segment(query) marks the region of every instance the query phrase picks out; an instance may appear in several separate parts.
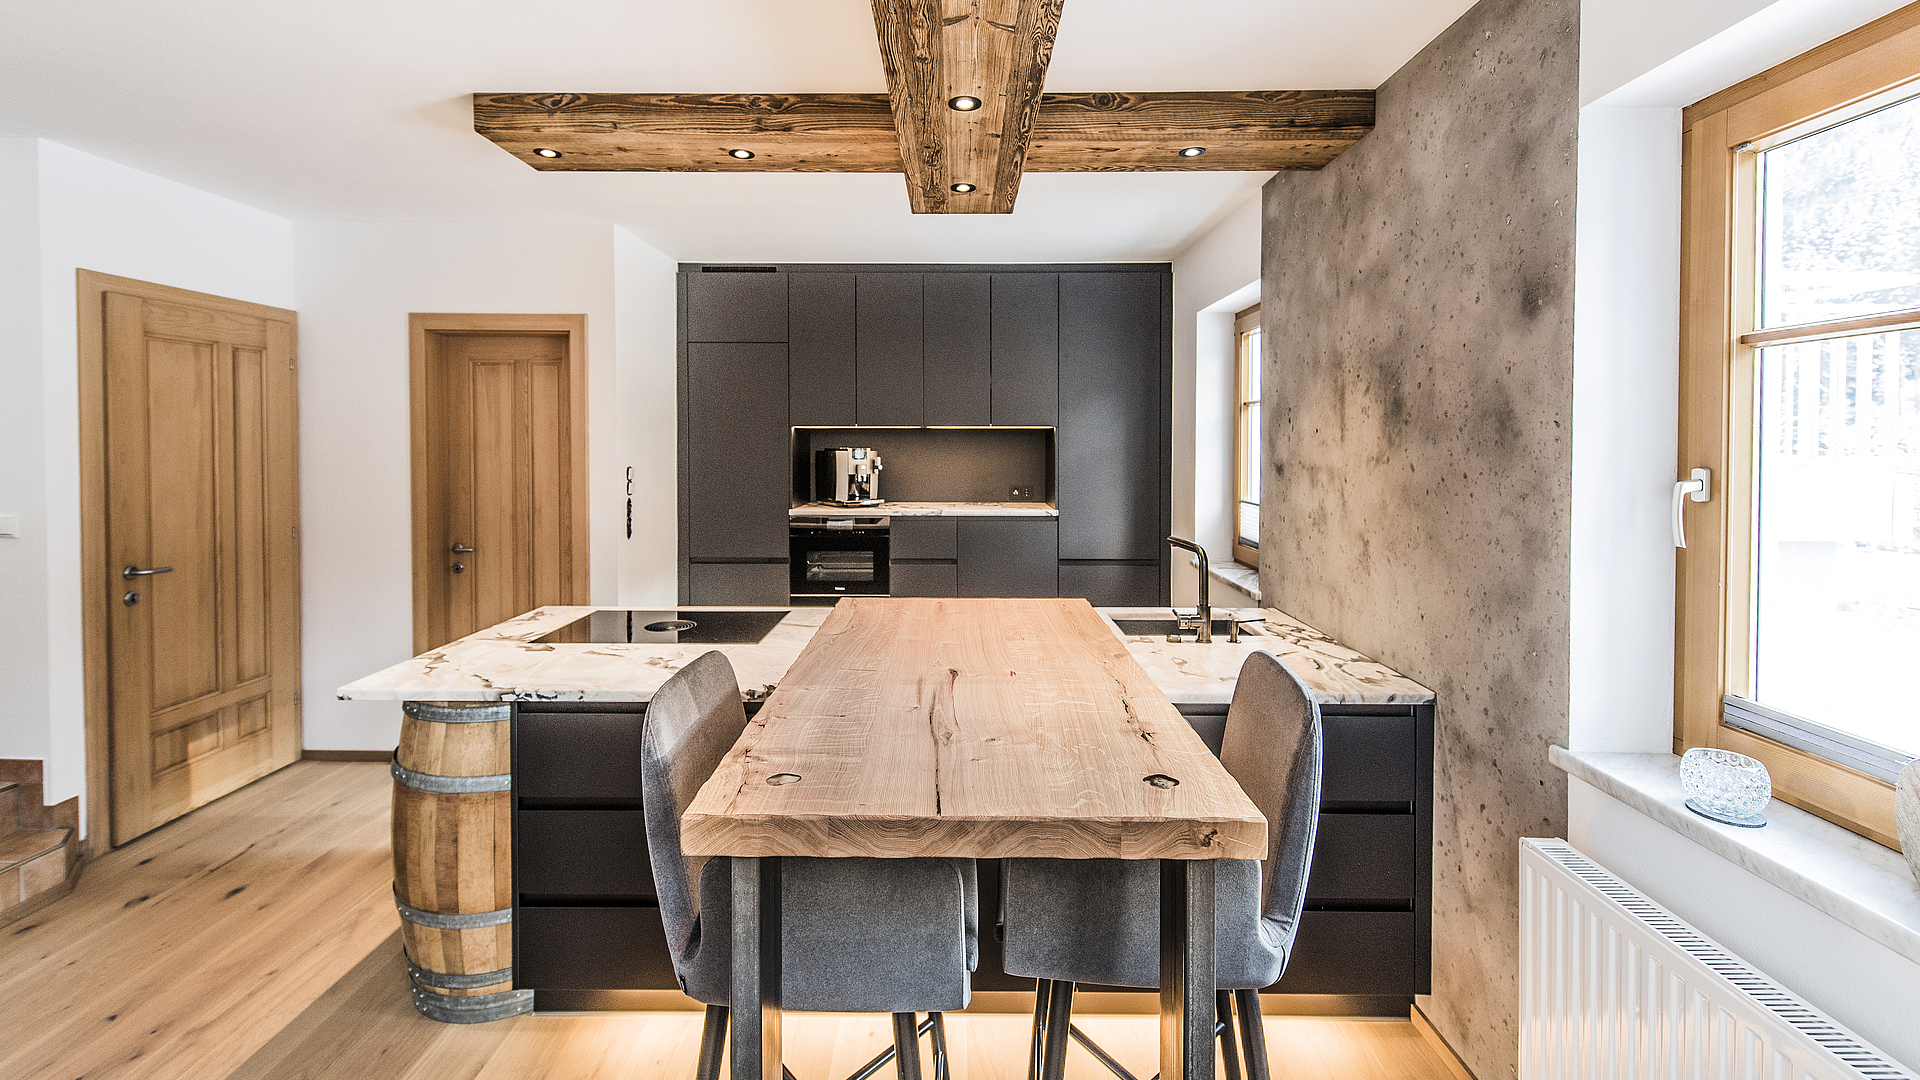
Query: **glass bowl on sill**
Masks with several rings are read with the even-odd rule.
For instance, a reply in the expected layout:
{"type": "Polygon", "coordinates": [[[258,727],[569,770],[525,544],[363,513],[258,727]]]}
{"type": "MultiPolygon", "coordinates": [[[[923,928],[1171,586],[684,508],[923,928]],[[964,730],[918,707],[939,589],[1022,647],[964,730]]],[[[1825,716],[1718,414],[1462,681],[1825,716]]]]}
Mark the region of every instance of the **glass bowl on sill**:
{"type": "Polygon", "coordinates": [[[1762,812],[1772,796],[1770,777],[1764,765],[1751,757],[1720,749],[1697,747],[1685,751],[1680,766],[1682,784],[1687,796],[1686,805],[1693,812],[1716,822],[1744,828],[1758,828],[1768,824],[1762,812]]]}

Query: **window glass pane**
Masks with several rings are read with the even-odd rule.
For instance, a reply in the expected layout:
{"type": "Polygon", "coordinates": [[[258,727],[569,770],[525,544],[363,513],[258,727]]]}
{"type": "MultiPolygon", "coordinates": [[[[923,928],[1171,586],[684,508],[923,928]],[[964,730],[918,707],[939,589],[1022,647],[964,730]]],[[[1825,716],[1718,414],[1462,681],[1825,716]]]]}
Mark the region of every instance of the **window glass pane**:
{"type": "Polygon", "coordinates": [[[1260,495],[1260,457],[1261,407],[1258,400],[1243,406],[1243,456],[1241,464],[1242,490],[1239,495],[1243,501],[1258,504],[1260,495]]]}
{"type": "Polygon", "coordinates": [[[1256,327],[1247,333],[1245,358],[1244,362],[1246,366],[1243,394],[1245,400],[1257,402],[1261,399],[1261,330],[1256,327]]]}
{"type": "Polygon", "coordinates": [[[1905,674],[1920,670],[1920,330],[1776,346],[1760,352],[1754,698],[1766,704],[1910,754],[1920,754],[1920,708],[1905,687],[1905,674]]]}
{"type": "Polygon", "coordinates": [[[1860,316],[1920,306],[1920,98],[1912,99],[1761,154],[1763,213],[1761,248],[1762,326],[1781,326],[1860,316]]]}

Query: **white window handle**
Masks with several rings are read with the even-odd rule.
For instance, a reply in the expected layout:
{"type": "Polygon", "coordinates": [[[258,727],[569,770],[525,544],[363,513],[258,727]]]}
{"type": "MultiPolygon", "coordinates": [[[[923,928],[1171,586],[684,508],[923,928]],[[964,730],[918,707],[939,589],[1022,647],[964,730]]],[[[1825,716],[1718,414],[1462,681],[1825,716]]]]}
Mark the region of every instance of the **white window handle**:
{"type": "Polygon", "coordinates": [[[1696,468],[1691,471],[1691,479],[1677,482],[1673,485],[1672,502],[1672,531],[1675,548],[1687,548],[1685,534],[1683,512],[1683,498],[1690,498],[1697,503],[1708,502],[1711,496],[1711,471],[1704,468],[1696,468]]]}

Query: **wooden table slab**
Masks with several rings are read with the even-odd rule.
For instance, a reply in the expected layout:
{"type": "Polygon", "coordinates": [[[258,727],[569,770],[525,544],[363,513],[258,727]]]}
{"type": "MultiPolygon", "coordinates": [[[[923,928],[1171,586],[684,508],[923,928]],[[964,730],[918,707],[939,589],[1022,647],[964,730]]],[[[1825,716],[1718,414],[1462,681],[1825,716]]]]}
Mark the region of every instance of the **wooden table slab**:
{"type": "Polygon", "coordinates": [[[848,598],[841,600],[682,819],[682,842],[689,854],[759,856],[1159,858],[1185,860],[1265,857],[1266,820],[1085,600],[848,598]]]}

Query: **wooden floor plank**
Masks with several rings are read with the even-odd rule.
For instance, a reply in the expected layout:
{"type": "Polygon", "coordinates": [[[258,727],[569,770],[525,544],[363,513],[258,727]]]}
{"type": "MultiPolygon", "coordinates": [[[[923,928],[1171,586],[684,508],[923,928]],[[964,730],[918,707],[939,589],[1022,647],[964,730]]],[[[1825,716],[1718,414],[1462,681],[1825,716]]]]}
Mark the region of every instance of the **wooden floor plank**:
{"type": "MultiPolygon", "coordinates": [[[[521,1016],[489,1024],[449,1025],[429,1021],[412,1008],[391,899],[387,770],[379,763],[302,761],[90,863],[74,893],[21,924],[0,930],[0,1075],[11,1080],[601,1080],[689,1080],[702,1034],[700,1012],[580,1016],[521,1016]]],[[[1276,1075],[1296,1080],[1452,1080],[1446,1066],[1409,1023],[1280,1018],[1266,1022],[1276,1075]]],[[[791,1014],[786,1023],[787,1060],[799,1080],[828,1080],[846,1075],[891,1042],[885,1015],[791,1014]]],[[[955,1080],[1024,1080],[1029,1014],[949,1014],[948,1031],[955,1080]]],[[[1089,1017],[1076,1021],[1141,1076],[1153,1071],[1158,1027],[1155,1016],[1089,1017]]],[[[1076,1047],[1068,1057],[1070,1080],[1109,1080],[1091,1057],[1076,1047]]],[[[922,1039],[923,1069],[931,1070],[931,1053],[922,1039]]]]}

